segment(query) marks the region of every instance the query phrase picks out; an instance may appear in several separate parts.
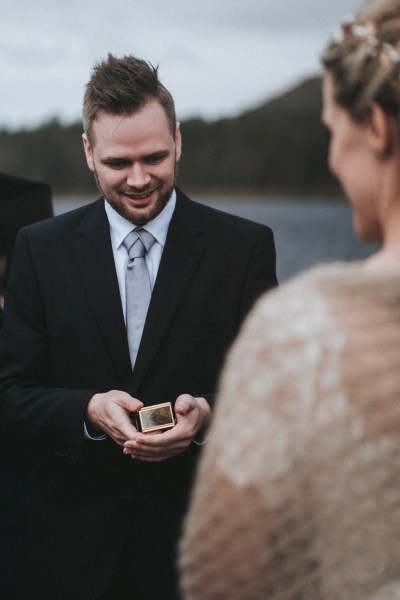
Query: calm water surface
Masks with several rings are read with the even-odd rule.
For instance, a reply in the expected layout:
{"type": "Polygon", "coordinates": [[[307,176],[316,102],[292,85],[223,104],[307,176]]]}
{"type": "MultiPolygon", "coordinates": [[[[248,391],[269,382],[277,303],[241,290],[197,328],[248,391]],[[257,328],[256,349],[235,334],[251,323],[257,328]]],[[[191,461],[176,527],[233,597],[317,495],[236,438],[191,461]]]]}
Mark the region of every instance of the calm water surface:
{"type": "MultiPolygon", "coordinates": [[[[270,199],[254,198],[231,199],[223,197],[214,198],[198,196],[194,198],[218,209],[250,219],[270,226],[274,233],[277,252],[277,268],[279,280],[282,281],[320,262],[330,262],[339,260],[350,261],[366,257],[375,250],[377,246],[363,243],[354,236],[352,229],[351,208],[343,202],[290,199],[278,202],[270,199]]],[[[54,207],[56,214],[66,212],[88,201],[84,199],[78,200],[68,197],[55,198],[54,207]]]]}

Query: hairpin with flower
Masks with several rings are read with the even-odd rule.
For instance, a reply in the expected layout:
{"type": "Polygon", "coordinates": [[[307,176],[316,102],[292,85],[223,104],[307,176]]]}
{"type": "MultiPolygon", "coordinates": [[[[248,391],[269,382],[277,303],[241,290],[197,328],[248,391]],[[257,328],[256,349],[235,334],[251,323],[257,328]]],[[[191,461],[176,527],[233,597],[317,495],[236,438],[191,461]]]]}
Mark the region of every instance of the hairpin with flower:
{"type": "Polygon", "coordinates": [[[372,24],[368,24],[362,25],[357,23],[353,15],[349,15],[342,19],[340,27],[336,28],[333,35],[332,40],[335,44],[340,44],[349,38],[354,38],[365,43],[371,56],[377,56],[382,51],[396,66],[400,66],[400,54],[393,45],[379,40],[373,32],[374,28],[372,24]]]}

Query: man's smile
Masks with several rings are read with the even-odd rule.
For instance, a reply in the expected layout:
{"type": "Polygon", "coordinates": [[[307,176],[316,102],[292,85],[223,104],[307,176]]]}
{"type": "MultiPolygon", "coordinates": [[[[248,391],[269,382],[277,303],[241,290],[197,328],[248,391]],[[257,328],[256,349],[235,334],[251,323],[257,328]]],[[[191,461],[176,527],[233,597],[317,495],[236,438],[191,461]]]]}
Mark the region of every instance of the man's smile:
{"type": "Polygon", "coordinates": [[[144,201],[148,200],[156,190],[158,188],[155,188],[141,193],[137,193],[130,191],[121,191],[121,194],[126,197],[133,201],[143,202],[144,201]]]}

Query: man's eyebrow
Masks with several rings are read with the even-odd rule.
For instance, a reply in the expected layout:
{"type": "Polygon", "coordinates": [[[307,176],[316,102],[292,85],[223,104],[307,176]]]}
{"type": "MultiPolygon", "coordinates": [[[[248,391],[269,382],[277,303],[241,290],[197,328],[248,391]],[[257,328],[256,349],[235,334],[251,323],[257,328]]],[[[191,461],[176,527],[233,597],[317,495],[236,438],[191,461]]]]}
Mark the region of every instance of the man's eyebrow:
{"type": "MultiPolygon", "coordinates": [[[[145,155],[137,160],[146,160],[150,158],[154,158],[157,157],[162,158],[170,155],[170,149],[160,149],[145,155]]],[[[106,156],[100,159],[102,163],[127,163],[132,162],[130,158],[122,156],[121,157],[117,156],[106,156]]]]}
{"type": "Polygon", "coordinates": [[[101,158],[101,162],[129,162],[129,159],[125,157],[110,156],[106,156],[106,157],[101,158]]]}
{"type": "Polygon", "coordinates": [[[167,156],[170,154],[170,150],[168,149],[160,149],[162,150],[157,150],[146,155],[147,159],[149,157],[160,157],[167,156]]]}

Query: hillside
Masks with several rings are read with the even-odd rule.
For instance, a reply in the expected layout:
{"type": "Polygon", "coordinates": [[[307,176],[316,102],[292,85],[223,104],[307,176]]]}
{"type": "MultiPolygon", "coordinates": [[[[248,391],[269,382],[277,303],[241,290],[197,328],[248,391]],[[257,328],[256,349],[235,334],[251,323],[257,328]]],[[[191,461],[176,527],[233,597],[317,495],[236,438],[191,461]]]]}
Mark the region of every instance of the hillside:
{"type": "MultiPolygon", "coordinates": [[[[179,169],[179,185],[189,190],[238,192],[319,194],[324,193],[337,193],[337,186],[329,172],[326,163],[328,139],[320,120],[321,106],[320,78],[313,78],[305,81],[284,94],[240,115],[236,118],[222,119],[210,122],[199,119],[190,119],[182,122],[183,154],[179,169]]],[[[56,192],[91,192],[95,190],[91,173],[87,169],[81,142],[81,123],[63,127],[56,119],[39,128],[14,132],[0,130],[0,163],[2,171],[50,183],[56,192]]]]}

